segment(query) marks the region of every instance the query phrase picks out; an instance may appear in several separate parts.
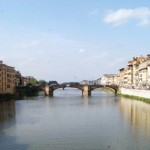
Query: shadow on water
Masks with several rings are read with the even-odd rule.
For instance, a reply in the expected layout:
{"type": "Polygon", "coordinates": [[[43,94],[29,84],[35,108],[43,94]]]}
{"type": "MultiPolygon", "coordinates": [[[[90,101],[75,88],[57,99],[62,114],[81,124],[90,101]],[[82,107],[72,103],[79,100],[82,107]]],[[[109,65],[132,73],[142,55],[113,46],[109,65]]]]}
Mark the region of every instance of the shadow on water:
{"type": "Polygon", "coordinates": [[[15,118],[15,113],[16,115],[15,110],[15,101],[14,100],[10,100],[8,101],[0,101],[0,123],[4,121],[5,121],[15,118]]]}
{"type": "Polygon", "coordinates": [[[28,145],[26,144],[19,144],[16,142],[16,138],[14,137],[3,135],[1,132],[0,135],[0,149],[3,150],[27,150],[28,149],[28,145]]]}
{"type": "Polygon", "coordinates": [[[10,100],[8,101],[0,101],[0,150],[26,150],[28,149],[28,145],[26,144],[18,144],[16,139],[17,138],[12,136],[6,135],[4,132],[4,128],[5,130],[9,128],[10,128],[14,125],[15,121],[16,111],[15,105],[15,101],[14,100],[10,100]]]}

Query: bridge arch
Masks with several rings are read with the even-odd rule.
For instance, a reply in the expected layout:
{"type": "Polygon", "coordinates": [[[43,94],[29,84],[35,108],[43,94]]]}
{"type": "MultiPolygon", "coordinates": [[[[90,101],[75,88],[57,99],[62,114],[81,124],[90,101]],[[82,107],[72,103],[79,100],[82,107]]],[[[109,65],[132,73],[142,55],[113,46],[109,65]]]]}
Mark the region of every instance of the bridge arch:
{"type": "Polygon", "coordinates": [[[95,90],[96,89],[104,87],[103,85],[94,85],[96,86],[91,86],[91,91],[95,90]]]}
{"type": "Polygon", "coordinates": [[[113,90],[114,90],[115,94],[116,95],[117,95],[118,87],[117,85],[95,85],[91,86],[91,91],[92,91],[98,88],[103,88],[101,87],[106,88],[104,87],[109,88],[113,90]]]}
{"type": "Polygon", "coordinates": [[[44,90],[46,95],[53,95],[53,92],[58,89],[61,88],[63,89],[68,88],[76,88],[82,91],[82,95],[84,96],[87,95],[91,95],[91,91],[95,90],[95,89],[103,87],[107,87],[113,89],[115,91],[115,95],[116,95],[118,90],[118,86],[116,85],[83,85],[73,86],[59,85],[47,86],[49,85],[45,86],[44,90]]]}
{"type": "Polygon", "coordinates": [[[118,86],[116,85],[106,85],[103,87],[109,88],[113,90],[114,90],[116,96],[118,91],[118,86]]]}
{"type": "Polygon", "coordinates": [[[63,89],[68,88],[73,88],[78,89],[82,91],[83,91],[83,88],[79,87],[68,86],[67,88],[67,86],[63,89]]]}
{"type": "Polygon", "coordinates": [[[83,90],[82,86],[70,86],[62,85],[58,86],[59,85],[55,86],[49,86],[49,95],[53,95],[53,92],[58,89],[59,89],[63,88],[61,89],[70,88],[74,88],[78,89],[82,91],[82,95],[83,94],[83,90]]]}

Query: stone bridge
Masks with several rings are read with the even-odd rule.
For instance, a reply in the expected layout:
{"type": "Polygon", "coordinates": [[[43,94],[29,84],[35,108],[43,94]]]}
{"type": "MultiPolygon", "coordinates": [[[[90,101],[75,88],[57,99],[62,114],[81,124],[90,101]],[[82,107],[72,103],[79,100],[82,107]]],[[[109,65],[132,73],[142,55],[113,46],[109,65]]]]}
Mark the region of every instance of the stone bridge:
{"type": "Polygon", "coordinates": [[[82,95],[85,96],[89,96],[91,95],[91,91],[96,90],[94,89],[105,87],[113,89],[115,93],[116,96],[117,94],[117,92],[119,88],[117,85],[72,85],[68,86],[61,84],[63,85],[52,85],[48,86],[48,85],[42,88],[42,89],[45,93],[45,95],[49,96],[49,95],[53,96],[53,92],[57,89],[61,88],[64,89],[68,87],[71,88],[76,88],[81,90],[82,91],[82,95]]]}

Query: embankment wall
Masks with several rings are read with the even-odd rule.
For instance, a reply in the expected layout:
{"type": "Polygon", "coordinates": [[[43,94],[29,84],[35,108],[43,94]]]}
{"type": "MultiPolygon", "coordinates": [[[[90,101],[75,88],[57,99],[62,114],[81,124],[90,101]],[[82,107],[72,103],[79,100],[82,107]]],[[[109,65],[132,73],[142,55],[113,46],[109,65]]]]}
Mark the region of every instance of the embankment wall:
{"type": "Polygon", "coordinates": [[[120,90],[121,94],[133,96],[141,97],[146,98],[150,98],[150,90],[145,90],[131,89],[121,88],[120,90]]]}

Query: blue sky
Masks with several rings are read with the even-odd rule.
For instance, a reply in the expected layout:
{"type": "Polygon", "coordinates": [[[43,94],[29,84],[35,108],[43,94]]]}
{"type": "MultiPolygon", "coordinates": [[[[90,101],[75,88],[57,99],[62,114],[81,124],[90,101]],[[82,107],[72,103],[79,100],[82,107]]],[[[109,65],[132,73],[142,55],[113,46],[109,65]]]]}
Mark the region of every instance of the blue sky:
{"type": "Polygon", "coordinates": [[[105,73],[118,73],[120,68],[124,67],[132,57],[149,54],[150,52],[150,2],[146,0],[80,0],[0,0],[0,47],[1,59],[7,64],[13,66],[22,73],[23,76],[31,75],[38,79],[53,80],[57,80],[58,82],[73,81],[80,81],[84,79],[91,80],[99,78],[105,73]]]}

